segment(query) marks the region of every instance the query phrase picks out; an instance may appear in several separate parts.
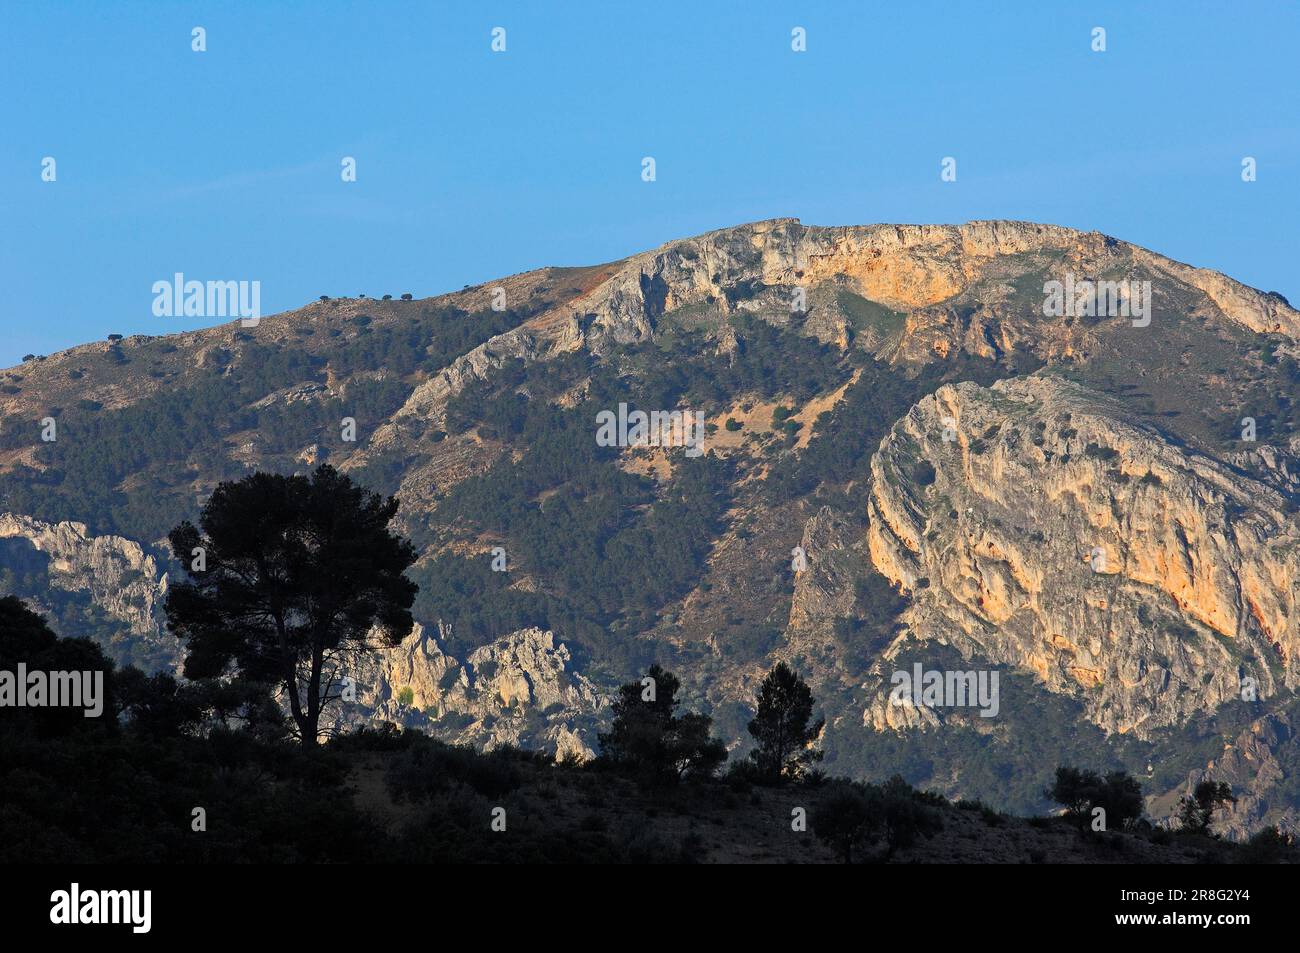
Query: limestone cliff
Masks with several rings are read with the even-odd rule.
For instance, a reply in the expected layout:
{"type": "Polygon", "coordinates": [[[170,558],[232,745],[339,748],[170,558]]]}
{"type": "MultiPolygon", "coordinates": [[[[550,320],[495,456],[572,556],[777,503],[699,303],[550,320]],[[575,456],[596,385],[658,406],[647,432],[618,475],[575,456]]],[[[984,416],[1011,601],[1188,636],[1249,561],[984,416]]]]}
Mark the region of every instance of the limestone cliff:
{"type": "MultiPolygon", "coordinates": [[[[83,523],[67,521],[53,524],[6,512],[0,515],[0,539],[21,542],[44,560],[49,592],[33,595],[37,604],[48,611],[57,610],[61,595],[81,595],[86,603],[119,625],[118,644],[104,646],[120,661],[126,658],[139,658],[145,654],[178,663],[180,656],[179,644],[163,630],[162,603],[167,591],[167,575],[137,542],[117,536],[93,536],[83,523]],[[131,642],[148,644],[148,653],[123,654],[131,642]]],[[[60,634],[75,636],[83,633],[71,631],[60,634]]],[[[57,617],[52,623],[59,628],[57,617]]]]}
{"type": "Polygon", "coordinates": [[[1194,268],[1106,236],[1056,226],[1014,221],[977,221],[959,225],[881,225],[832,227],[804,226],[796,219],[779,219],[724,229],[672,243],[625,260],[614,274],[589,295],[565,306],[572,314],[584,316],[592,345],[639,340],[653,333],[654,319],[675,309],[708,301],[727,309],[758,310],[766,301],[737,291],[760,288],[789,308],[790,290],[832,281],[870,300],[904,312],[925,308],[976,289],[989,279],[1016,273],[1006,266],[1018,256],[1041,256],[1084,274],[1099,274],[1113,264],[1136,259],[1136,263],[1200,291],[1231,319],[1255,331],[1273,331],[1300,338],[1300,314],[1273,295],[1262,294],[1213,271],[1194,268]]]}
{"type": "Polygon", "coordinates": [[[1033,376],[982,387],[972,384],[942,387],[895,424],[873,459],[869,541],[871,558],[880,571],[912,595],[907,620],[915,637],[950,643],[998,663],[1029,669],[1051,690],[1085,698],[1089,717],[1108,731],[1146,733],[1240,698],[1248,685],[1263,699],[1295,686],[1300,621],[1295,580],[1300,579],[1300,522],[1293,506],[1276,490],[1170,442],[1156,428],[1132,418],[1119,403],[1050,376],[1033,376]]]}
{"type": "Polygon", "coordinates": [[[854,602],[854,581],[861,572],[864,557],[855,547],[851,532],[845,520],[829,507],[823,506],[805,525],[799,548],[804,562],[803,568],[797,570],[787,632],[792,634],[823,631],[837,619],[850,615],[854,602]]]}
{"type": "Polygon", "coordinates": [[[395,647],[379,649],[356,660],[350,671],[357,690],[356,704],[344,706],[338,715],[338,725],[385,721],[426,730],[448,740],[488,748],[506,743],[544,749],[558,756],[593,757],[598,716],[608,702],[586,678],[573,670],[569,649],[555,641],[551,632],[530,628],[508,634],[457,659],[443,651],[447,633],[439,625],[437,637],[418,623],[409,636],[395,647]]]}

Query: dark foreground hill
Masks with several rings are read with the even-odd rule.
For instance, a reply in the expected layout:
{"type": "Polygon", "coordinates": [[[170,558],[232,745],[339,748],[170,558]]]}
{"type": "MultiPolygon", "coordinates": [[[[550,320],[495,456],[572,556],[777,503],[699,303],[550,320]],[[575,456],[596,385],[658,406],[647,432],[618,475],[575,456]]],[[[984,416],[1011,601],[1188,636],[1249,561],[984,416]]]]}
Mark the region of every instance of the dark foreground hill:
{"type": "MultiPolygon", "coordinates": [[[[558,765],[530,754],[507,752],[485,765],[483,755],[447,751],[436,761],[459,764],[444,788],[427,802],[399,802],[384,779],[403,770],[403,755],[353,751],[347,756],[359,808],[403,843],[404,856],[417,860],[460,849],[462,861],[618,861],[680,863],[839,863],[844,856],[816,835],[817,811],[838,793],[842,782],[796,783],[771,788],[740,779],[689,782],[666,790],[649,790],[634,780],[598,768],[558,765]],[[494,807],[505,807],[506,832],[491,830],[494,807]],[[795,830],[799,810],[814,820],[806,828],[795,830]],[[447,837],[449,824],[458,836],[447,837]]],[[[883,833],[864,842],[850,858],[857,863],[1091,864],[1276,863],[1300,860],[1294,849],[1277,846],[1267,836],[1248,846],[1205,836],[1153,828],[1107,833],[1084,831],[1063,817],[1022,818],[999,813],[978,802],[955,802],[901,785],[896,795],[927,815],[926,829],[892,850],[883,833]]]]}
{"type": "Polygon", "coordinates": [[[602,759],[585,762],[505,747],[486,753],[387,725],[339,736],[323,749],[308,751],[286,737],[284,714],[245,686],[181,684],[171,677],[115,668],[90,641],[58,638],[17,600],[0,598],[0,669],[13,671],[21,659],[34,670],[97,670],[105,673],[104,714],[88,720],[76,709],[6,708],[0,722],[0,863],[467,862],[810,863],[838,861],[912,863],[1278,863],[1298,859],[1291,840],[1267,830],[1244,845],[1139,822],[1112,832],[1095,832],[1065,817],[1016,818],[982,805],[918,791],[897,777],[881,785],[852,784],[813,772],[800,781],[764,784],[740,761],[725,774],[664,782],[602,759]]]}

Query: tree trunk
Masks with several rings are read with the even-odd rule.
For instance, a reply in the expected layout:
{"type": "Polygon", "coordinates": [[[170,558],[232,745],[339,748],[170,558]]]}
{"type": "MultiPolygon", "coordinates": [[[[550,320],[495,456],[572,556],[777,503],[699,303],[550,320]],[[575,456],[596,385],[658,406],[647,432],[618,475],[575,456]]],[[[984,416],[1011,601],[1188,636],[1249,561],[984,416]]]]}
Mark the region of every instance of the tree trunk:
{"type": "Polygon", "coordinates": [[[285,690],[289,698],[291,714],[300,732],[300,742],[304,748],[314,746],[316,726],[314,722],[310,725],[310,736],[308,732],[308,715],[303,712],[298,687],[296,661],[289,648],[286,629],[282,613],[277,606],[274,614],[281,654],[285,690]],[[309,746],[308,741],[309,736],[311,741],[309,746]]]}
{"type": "Polygon", "coordinates": [[[306,750],[317,748],[320,716],[322,709],[320,694],[320,683],[323,660],[323,652],[314,648],[311,663],[311,670],[308,686],[307,707],[301,732],[302,747],[306,750]]]}

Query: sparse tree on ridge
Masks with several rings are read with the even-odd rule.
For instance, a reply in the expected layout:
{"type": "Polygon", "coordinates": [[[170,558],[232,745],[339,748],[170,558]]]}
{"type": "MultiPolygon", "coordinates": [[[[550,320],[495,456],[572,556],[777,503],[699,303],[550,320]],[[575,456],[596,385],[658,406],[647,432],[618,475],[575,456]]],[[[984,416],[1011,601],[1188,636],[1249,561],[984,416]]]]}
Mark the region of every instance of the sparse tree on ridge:
{"type": "Polygon", "coordinates": [[[783,662],[779,662],[763,680],[757,698],[757,711],[747,728],[758,744],[750,756],[763,776],[772,782],[799,777],[808,764],[820,760],[823,753],[810,747],[820,734],[825,723],[823,718],[810,724],[814,702],[811,691],[806,683],[783,662]]]}
{"type": "Polygon", "coordinates": [[[726,747],[720,740],[710,737],[711,717],[697,713],[675,714],[679,703],[676,696],[680,683],[676,676],[656,664],[649,669],[646,680],[624,684],[612,706],[614,719],[610,732],[598,734],[603,759],[608,763],[631,770],[655,780],[676,782],[689,777],[710,777],[726,758],[726,747]]]}
{"type": "Polygon", "coordinates": [[[852,863],[855,851],[869,844],[879,826],[879,820],[873,805],[861,786],[845,782],[834,786],[814,808],[811,817],[812,828],[817,838],[830,847],[840,861],[847,864],[852,863]]]}
{"type": "Polygon", "coordinates": [[[1056,770],[1053,784],[1044,791],[1045,795],[1064,807],[1066,815],[1082,829],[1090,824],[1097,808],[1103,809],[1107,829],[1116,830],[1130,827],[1143,815],[1144,801],[1140,784],[1125,771],[1111,771],[1103,777],[1095,771],[1060,765],[1056,770]]]}
{"type": "Polygon", "coordinates": [[[854,863],[854,853],[884,843],[884,852],[877,852],[876,859],[889,862],[898,850],[910,847],[921,837],[930,837],[943,827],[939,813],[898,774],[881,785],[843,781],[836,781],[814,807],[810,817],[813,832],[817,838],[831,847],[843,863],[854,863]]]}

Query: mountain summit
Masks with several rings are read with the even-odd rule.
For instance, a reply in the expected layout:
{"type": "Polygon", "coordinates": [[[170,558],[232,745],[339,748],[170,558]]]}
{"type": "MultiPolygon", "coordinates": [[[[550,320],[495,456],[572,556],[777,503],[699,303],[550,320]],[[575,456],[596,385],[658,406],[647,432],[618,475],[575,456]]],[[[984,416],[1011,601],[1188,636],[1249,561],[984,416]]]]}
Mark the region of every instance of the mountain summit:
{"type": "Polygon", "coordinates": [[[418,545],[416,629],[403,645],[354,660],[359,697],[341,716],[351,724],[379,717],[482,746],[509,742],[586,756],[608,716],[608,693],[658,659],[683,677],[685,691],[739,748],[757,680],[780,658],[808,676],[823,709],[828,770],[878,779],[900,770],[911,783],[1025,812],[1041,808],[1041,764],[1103,761],[1148,777],[1156,814],[1210,771],[1242,793],[1228,830],[1298,817],[1295,693],[1300,632],[1300,441],[1294,401],[1300,376],[1300,314],[1283,298],[1098,233],[1023,222],[817,227],[779,219],[712,231],[601,266],[539,269],[431,299],[328,298],[256,323],[83,345],[0,372],[0,590],[39,603],[61,635],[91,635],[118,661],[174,668],[180,651],[157,609],[175,567],[162,540],[218,483],[257,470],[299,472],[326,461],[401,501],[398,528],[418,545]],[[999,675],[996,715],[953,697],[947,689],[999,675]],[[670,425],[688,412],[704,420],[703,454],[672,439],[670,425]],[[896,689],[914,671],[939,673],[933,704],[896,689]],[[614,444],[596,439],[600,413],[622,421],[614,444]]]}

